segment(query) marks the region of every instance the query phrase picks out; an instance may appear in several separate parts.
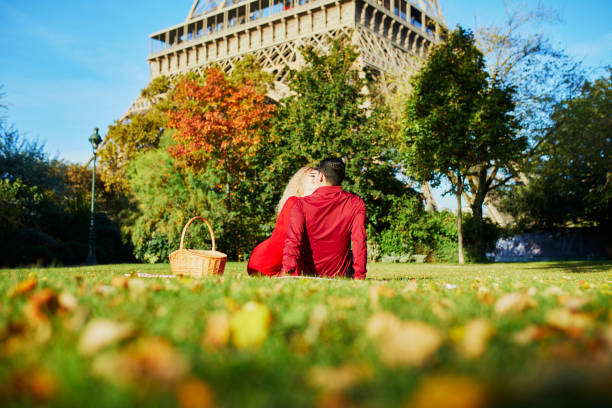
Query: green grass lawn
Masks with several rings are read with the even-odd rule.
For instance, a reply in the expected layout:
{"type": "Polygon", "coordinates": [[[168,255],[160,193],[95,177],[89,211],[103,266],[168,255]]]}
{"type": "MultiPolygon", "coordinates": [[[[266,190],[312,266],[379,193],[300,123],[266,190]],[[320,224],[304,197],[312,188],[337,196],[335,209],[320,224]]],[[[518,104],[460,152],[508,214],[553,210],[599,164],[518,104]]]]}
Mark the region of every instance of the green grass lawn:
{"type": "Polygon", "coordinates": [[[367,281],[257,278],[246,276],[244,263],[228,263],[225,276],[201,279],[123,278],[128,273],[169,274],[169,265],[109,265],[90,267],[0,270],[0,406],[23,405],[109,407],[134,406],[321,407],[446,406],[468,407],[487,406],[605,406],[612,403],[612,262],[551,263],[469,265],[409,264],[370,264],[367,281]]]}

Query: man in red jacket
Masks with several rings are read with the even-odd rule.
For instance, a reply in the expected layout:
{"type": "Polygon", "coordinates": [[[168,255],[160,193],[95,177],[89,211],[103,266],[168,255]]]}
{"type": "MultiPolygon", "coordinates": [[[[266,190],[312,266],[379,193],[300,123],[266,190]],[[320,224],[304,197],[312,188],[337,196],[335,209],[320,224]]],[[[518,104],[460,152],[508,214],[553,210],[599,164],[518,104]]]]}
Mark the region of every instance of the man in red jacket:
{"type": "Polygon", "coordinates": [[[321,162],[317,178],[319,186],[312,195],[298,198],[291,211],[284,246],[282,275],[294,273],[299,264],[304,273],[327,277],[352,277],[356,279],[365,279],[367,254],[365,224],[366,211],[364,201],[354,194],[343,191],[340,185],[345,176],[345,166],[340,158],[327,158],[321,162]]]}

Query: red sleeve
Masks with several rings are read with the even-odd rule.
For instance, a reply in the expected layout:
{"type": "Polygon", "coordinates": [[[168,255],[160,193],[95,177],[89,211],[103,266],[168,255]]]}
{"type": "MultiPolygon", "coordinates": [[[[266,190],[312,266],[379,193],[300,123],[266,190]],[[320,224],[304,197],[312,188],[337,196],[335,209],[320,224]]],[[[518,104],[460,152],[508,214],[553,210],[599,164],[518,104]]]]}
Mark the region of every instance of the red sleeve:
{"type": "Polygon", "coordinates": [[[291,209],[284,245],[283,256],[283,263],[282,272],[290,272],[296,269],[301,249],[303,232],[304,230],[304,214],[302,208],[301,203],[298,199],[291,209]]]}
{"type": "Polygon", "coordinates": [[[353,220],[351,231],[351,237],[353,257],[354,279],[365,279],[367,271],[366,269],[367,257],[367,238],[365,229],[366,209],[364,202],[360,199],[358,199],[356,214],[353,220]]]}

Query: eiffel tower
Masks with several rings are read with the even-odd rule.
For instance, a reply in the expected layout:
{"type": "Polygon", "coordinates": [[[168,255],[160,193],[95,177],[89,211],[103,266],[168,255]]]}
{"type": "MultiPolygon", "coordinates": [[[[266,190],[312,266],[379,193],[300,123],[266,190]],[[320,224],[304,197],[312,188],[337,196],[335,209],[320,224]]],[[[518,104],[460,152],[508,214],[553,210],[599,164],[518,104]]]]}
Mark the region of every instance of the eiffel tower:
{"type": "MultiPolygon", "coordinates": [[[[360,64],[383,76],[387,74],[398,76],[409,75],[418,69],[432,46],[447,37],[448,30],[437,0],[195,0],[184,22],[151,34],[151,49],[148,59],[152,79],[162,75],[173,76],[190,71],[201,71],[214,62],[228,72],[247,53],[254,55],[264,70],[274,74],[277,86],[268,96],[277,100],[288,93],[285,67],[296,68],[303,62],[299,50],[304,46],[311,46],[320,51],[327,51],[329,39],[347,35],[360,53],[360,64]]],[[[138,98],[126,112],[125,117],[146,111],[150,104],[145,98],[138,98]]]]}

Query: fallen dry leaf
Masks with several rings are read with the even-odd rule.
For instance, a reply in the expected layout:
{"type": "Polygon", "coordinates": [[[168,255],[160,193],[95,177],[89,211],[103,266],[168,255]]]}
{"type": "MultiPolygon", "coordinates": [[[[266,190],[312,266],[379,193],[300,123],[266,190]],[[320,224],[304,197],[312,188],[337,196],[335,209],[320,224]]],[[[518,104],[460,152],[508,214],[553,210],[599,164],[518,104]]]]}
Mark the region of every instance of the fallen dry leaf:
{"type": "Polygon", "coordinates": [[[588,315],[577,313],[573,313],[569,310],[564,308],[558,308],[547,311],[546,316],[546,322],[553,327],[563,330],[567,330],[576,329],[580,330],[588,328],[593,325],[593,319],[588,315]]]}
{"type": "Polygon", "coordinates": [[[49,315],[53,314],[57,309],[58,305],[58,300],[56,295],[51,288],[45,288],[36,292],[29,297],[24,309],[24,315],[30,324],[30,325],[35,326],[48,321],[49,315]]]}
{"type": "Polygon", "coordinates": [[[585,305],[591,301],[591,298],[587,296],[583,296],[579,297],[575,296],[571,296],[563,294],[558,296],[557,299],[560,305],[564,306],[564,307],[573,311],[576,311],[580,309],[585,305]]]}
{"type": "Polygon", "coordinates": [[[479,302],[489,305],[493,305],[495,299],[493,295],[487,287],[479,287],[476,293],[476,297],[479,302]]]}
{"type": "Polygon", "coordinates": [[[314,344],[318,338],[320,330],[323,325],[327,319],[327,312],[326,308],[322,305],[316,305],[309,317],[309,323],[307,328],[304,333],[304,338],[306,342],[310,345],[314,344]]]}
{"type": "Polygon", "coordinates": [[[371,316],[366,325],[366,332],[368,336],[375,339],[380,338],[384,334],[390,331],[398,329],[401,323],[401,320],[391,313],[387,312],[382,312],[371,316]]]}
{"type": "Polygon", "coordinates": [[[239,310],[234,313],[231,317],[230,323],[231,333],[231,339],[234,346],[239,349],[251,349],[260,347],[267,337],[269,328],[271,321],[271,314],[267,306],[263,304],[255,302],[248,302],[239,310]]]}
{"type": "Polygon", "coordinates": [[[485,351],[489,341],[495,332],[493,325],[487,320],[481,318],[477,318],[471,320],[465,325],[462,338],[458,345],[459,352],[464,358],[472,359],[480,357],[485,351]]]}
{"type": "Polygon", "coordinates": [[[537,327],[533,325],[529,325],[522,330],[514,334],[513,337],[514,342],[520,345],[527,345],[531,343],[536,340],[539,331],[537,327]]]}
{"type": "Polygon", "coordinates": [[[202,346],[206,348],[217,348],[225,346],[228,342],[230,338],[230,320],[228,314],[225,312],[216,312],[209,315],[206,325],[205,333],[202,339],[202,346]]]}
{"type": "Polygon", "coordinates": [[[26,369],[22,369],[12,374],[9,378],[6,384],[8,389],[6,391],[9,396],[25,397],[33,400],[39,403],[47,402],[55,398],[59,390],[58,383],[55,375],[47,369],[43,367],[31,367],[26,369]]]}
{"type": "Polygon", "coordinates": [[[446,308],[442,303],[438,301],[435,301],[430,304],[431,311],[435,316],[443,320],[449,319],[450,315],[446,308]]]}
{"type": "Polygon", "coordinates": [[[344,392],[340,391],[327,391],[320,394],[317,399],[316,406],[318,408],[352,408],[357,407],[344,392]]]}
{"type": "Polygon", "coordinates": [[[130,292],[130,296],[132,297],[136,297],[142,294],[146,291],[147,287],[147,286],[144,280],[140,278],[130,278],[127,285],[130,292]]]}
{"type": "Polygon", "coordinates": [[[63,320],[63,324],[66,329],[70,331],[75,332],[81,329],[86,322],[90,314],[89,308],[83,306],[79,306],[74,309],[71,315],[67,317],[63,320]]]}
{"type": "Polygon", "coordinates": [[[503,315],[509,313],[519,313],[529,308],[534,308],[538,306],[537,302],[527,293],[516,293],[512,293],[506,294],[499,298],[495,304],[495,310],[497,314],[503,315]]]}
{"type": "Polygon", "coordinates": [[[307,376],[307,380],[311,386],[318,388],[329,390],[344,390],[349,388],[356,384],[372,377],[372,370],[369,366],[357,364],[345,364],[337,367],[317,367],[311,368],[307,376]]]}
{"type": "Polygon", "coordinates": [[[29,346],[29,338],[30,332],[26,323],[21,321],[8,321],[5,326],[0,329],[0,356],[11,355],[29,346]]]}
{"type": "Polygon", "coordinates": [[[333,296],[328,298],[328,302],[327,302],[330,306],[331,307],[335,309],[347,309],[354,308],[357,304],[357,299],[348,297],[333,297],[333,296]]]}
{"type": "Polygon", "coordinates": [[[122,323],[107,319],[97,318],[88,323],[84,329],[79,341],[77,348],[79,352],[84,355],[93,355],[105,347],[116,343],[129,337],[134,333],[134,329],[132,325],[128,323],[122,323]]]}
{"type": "Polygon", "coordinates": [[[38,282],[36,277],[30,277],[20,282],[14,287],[9,291],[9,297],[22,295],[36,288],[38,282]]]}
{"type": "Polygon", "coordinates": [[[111,285],[117,288],[122,289],[127,289],[128,287],[128,283],[129,279],[127,277],[120,275],[122,276],[117,276],[113,277],[111,281],[111,285]]]}
{"type": "Polygon", "coordinates": [[[437,376],[425,379],[419,386],[413,395],[408,406],[412,408],[476,408],[486,406],[487,400],[487,393],[485,387],[474,380],[465,377],[447,376],[437,376]]]}
{"type": "Polygon", "coordinates": [[[93,289],[94,293],[102,295],[109,295],[115,293],[117,289],[113,286],[107,285],[97,284],[93,289]]]}
{"type": "Polygon", "coordinates": [[[61,309],[62,309],[66,311],[71,311],[75,309],[78,305],[78,301],[76,297],[72,294],[69,292],[62,292],[58,297],[58,303],[61,309]]]}
{"type": "Polygon", "coordinates": [[[543,295],[548,296],[555,296],[564,295],[565,293],[562,289],[557,286],[551,286],[544,290],[543,295]]]}
{"type": "Polygon", "coordinates": [[[176,388],[176,398],[180,408],[209,408],[215,406],[213,393],[211,387],[203,381],[197,378],[190,377],[181,381],[176,388]]]}
{"type": "Polygon", "coordinates": [[[391,366],[419,366],[424,364],[428,359],[434,355],[442,343],[442,338],[437,329],[425,323],[417,321],[401,321],[395,315],[385,312],[376,314],[370,318],[366,326],[366,331],[369,337],[373,338],[377,343],[380,357],[383,362],[391,366]]]}
{"type": "Polygon", "coordinates": [[[95,358],[92,364],[92,370],[94,374],[120,386],[130,385],[140,387],[171,387],[177,384],[188,371],[188,364],[184,357],[167,341],[161,338],[143,338],[119,351],[104,353],[95,358]]]}

